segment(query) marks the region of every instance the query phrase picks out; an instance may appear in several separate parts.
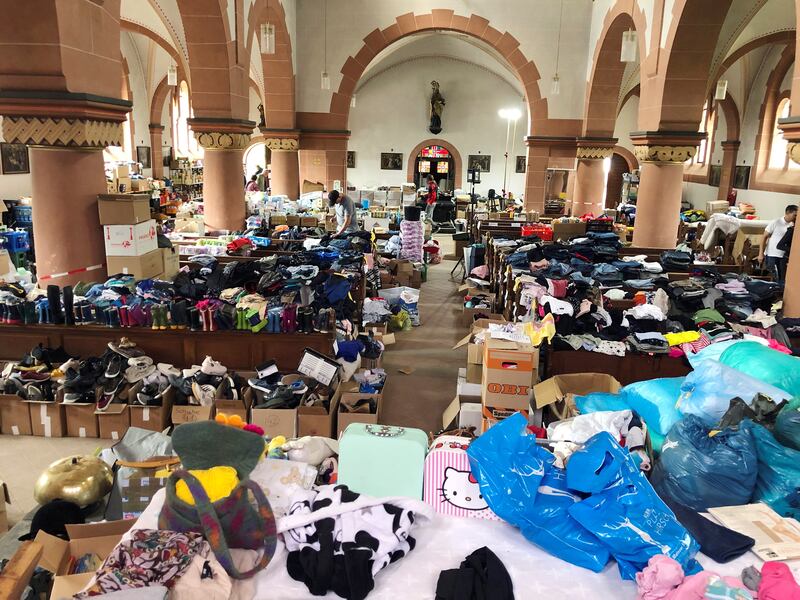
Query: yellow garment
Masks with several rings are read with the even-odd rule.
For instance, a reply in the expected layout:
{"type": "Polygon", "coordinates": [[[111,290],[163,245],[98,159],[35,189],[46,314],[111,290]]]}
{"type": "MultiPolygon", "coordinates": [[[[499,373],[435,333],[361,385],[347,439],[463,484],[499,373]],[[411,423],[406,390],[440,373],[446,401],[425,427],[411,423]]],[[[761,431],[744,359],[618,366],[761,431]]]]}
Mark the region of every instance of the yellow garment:
{"type": "Polygon", "coordinates": [[[546,337],[550,342],[556,333],[556,329],[552,313],[548,313],[541,321],[535,322],[529,322],[525,324],[524,329],[525,334],[531,339],[531,343],[535,346],[539,346],[546,337]]]}
{"type": "MultiPolygon", "coordinates": [[[[205,470],[191,470],[188,472],[198,479],[206,493],[212,503],[229,496],[232,491],[238,486],[239,482],[238,476],[236,471],[233,467],[227,466],[218,466],[205,470]]],[[[187,484],[183,480],[179,480],[176,485],[176,493],[179,499],[190,505],[195,505],[194,499],[187,484]]]]}
{"type": "Polygon", "coordinates": [[[684,331],[686,332],[674,333],[668,333],[664,336],[667,340],[670,346],[674,346],[686,343],[691,343],[701,338],[700,333],[696,331],[684,331]]]}

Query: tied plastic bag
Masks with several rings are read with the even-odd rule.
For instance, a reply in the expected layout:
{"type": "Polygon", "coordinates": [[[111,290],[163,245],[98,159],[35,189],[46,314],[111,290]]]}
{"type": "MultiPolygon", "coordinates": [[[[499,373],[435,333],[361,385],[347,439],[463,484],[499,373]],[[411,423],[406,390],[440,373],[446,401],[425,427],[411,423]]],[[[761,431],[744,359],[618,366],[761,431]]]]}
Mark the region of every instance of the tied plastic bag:
{"type": "MultiPolygon", "coordinates": [[[[792,398],[788,393],[720,362],[706,361],[701,370],[693,371],[687,375],[681,389],[681,394],[676,408],[683,414],[693,414],[699,417],[705,425],[711,426],[719,422],[729,407],[731,398],[739,397],[748,402],[758,394],[762,393],[768,396],[777,403],[792,398]]],[[[737,344],[732,351],[744,344],[737,344]]]]}
{"type": "Polygon", "coordinates": [[[389,329],[394,332],[399,331],[407,331],[413,328],[412,322],[408,312],[404,310],[401,310],[391,316],[388,322],[389,329]]]}
{"type": "Polygon", "coordinates": [[[567,489],[564,472],[551,466],[555,457],[536,444],[536,437],[526,432],[527,420],[521,413],[517,413],[494,426],[471,443],[467,451],[473,475],[477,478],[483,497],[491,509],[502,519],[519,528],[526,538],[555,556],[573,564],[598,572],[603,569],[609,558],[609,553],[599,541],[570,517],[567,511],[581,497],[567,489]]]}
{"type": "MultiPolygon", "coordinates": [[[[720,362],[752,377],[788,392],[791,397],[800,396],[800,358],[784,354],[756,342],[741,342],[725,350],[720,357],[720,362]]],[[[764,392],[776,400],[772,394],[764,392]]]]}
{"type": "Polygon", "coordinates": [[[800,398],[795,398],[782,409],[777,418],[773,432],[777,441],[786,446],[795,450],[800,450],[800,398]]]}
{"type": "Polygon", "coordinates": [[[751,432],[755,443],[759,466],[757,481],[753,501],[763,501],[779,514],[786,517],[800,518],[800,452],[780,445],[766,428],[745,419],[740,427],[751,432]]]}
{"type": "Polygon", "coordinates": [[[699,550],[699,546],[659,497],[645,477],[638,469],[628,451],[620,447],[608,433],[601,432],[590,439],[584,447],[573,454],[567,466],[567,484],[570,489],[591,493],[589,497],[571,506],[567,512],[606,546],[616,560],[622,579],[633,580],[636,574],[644,568],[651,557],[663,554],[677,561],[688,575],[702,570],[694,557],[699,550]]]}
{"type": "Polygon", "coordinates": [[[661,496],[675,501],[698,512],[704,511],[711,507],[749,504],[752,497],[758,473],[758,460],[754,441],[749,431],[742,429],[726,429],[710,437],[709,430],[697,416],[688,415],[671,429],[665,440],[660,459],[656,464],[651,480],[652,485],[661,496]]]}

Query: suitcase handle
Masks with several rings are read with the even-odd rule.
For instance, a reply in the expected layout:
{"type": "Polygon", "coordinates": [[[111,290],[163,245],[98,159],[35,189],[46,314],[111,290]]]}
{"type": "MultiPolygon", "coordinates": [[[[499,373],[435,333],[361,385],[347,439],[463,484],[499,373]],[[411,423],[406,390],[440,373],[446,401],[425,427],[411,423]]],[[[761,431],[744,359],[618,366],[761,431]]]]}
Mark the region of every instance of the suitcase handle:
{"type": "Polygon", "coordinates": [[[379,437],[396,437],[405,434],[405,428],[383,425],[375,425],[367,424],[365,427],[365,431],[370,434],[379,437]]]}

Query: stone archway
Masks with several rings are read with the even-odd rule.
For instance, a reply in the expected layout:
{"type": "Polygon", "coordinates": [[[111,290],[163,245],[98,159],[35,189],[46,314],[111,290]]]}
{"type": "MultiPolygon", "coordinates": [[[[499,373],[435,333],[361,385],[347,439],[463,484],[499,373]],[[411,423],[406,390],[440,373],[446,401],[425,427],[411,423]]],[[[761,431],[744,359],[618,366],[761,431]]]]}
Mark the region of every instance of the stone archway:
{"type": "Polygon", "coordinates": [[[453,157],[454,167],[454,189],[461,188],[463,183],[461,178],[463,167],[462,159],[460,154],[453,144],[442,139],[438,138],[430,138],[420,143],[409,153],[407,163],[407,181],[414,181],[414,165],[417,157],[424,147],[435,145],[442,146],[448,150],[453,157]]]}
{"type": "Polygon", "coordinates": [[[489,20],[475,14],[468,17],[454,14],[454,10],[442,9],[433,9],[429,14],[406,13],[397,17],[394,23],[383,29],[377,28],[364,38],[364,43],[357,53],[348,57],[340,71],[342,75],[338,90],[332,94],[330,106],[331,128],[347,129],[351,100],[356,86],[364,71],[376,55],[402,38],[425,31],[450,31],[468,35],[481,41],[500,54],[520,81],[525,91],[528,108],[531,134],[540,125],[547,121],[547,100],[541,97],[538,83],[540,76],[535,63],[528,60],[519,48],[519,41],[507,31],[503,33],[491,26],[489,20]]]}

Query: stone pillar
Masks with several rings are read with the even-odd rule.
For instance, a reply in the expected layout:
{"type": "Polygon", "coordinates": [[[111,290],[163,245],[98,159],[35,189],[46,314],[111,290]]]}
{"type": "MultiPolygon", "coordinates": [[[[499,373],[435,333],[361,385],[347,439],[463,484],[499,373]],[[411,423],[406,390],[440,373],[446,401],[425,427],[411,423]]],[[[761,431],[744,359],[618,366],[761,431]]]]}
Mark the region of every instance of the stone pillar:
{"type": "MultiPolygon", "coordinates": [[[[800,247],[800,234],[796,225],[793,238],[793,245],[794,251],[790,253],[787,269],[783,300],[783,312],[785,317],[800,318],[800,251],[796,250],[800,247]]],[[[800,117],[790,117],[786,119],[780,119],[779,126],[783,131],[784,137],[789,141],[788,152],[790,159],[800,165],[800,117]]]]}
{"type": "Polygon", "coordinates": [[[62,287],[81,281],[103,281],[107,276],[103,230],[99,221],[96,196],[107,192],[102,151],[108,145],[122,145],[123,135],[122,123],[132,104],[128,101],[96,97],[88,102],[84,94],[52,93],[45,97],[36,92],[0,93],[0,112],[3,116],[2,131],[5,142],[27,144],[29,148],[32,184],[33,226],[36,260],[36,273],[42,288],[51,283],[62,287]]]}
{"type": "Polygon", "coordinates": [[[658,132],[632,133],[631,138],[635,146],[635,155],[640,163],[640,181],[638,193],[636,218],[633,236],[634,247],[672,249],[676,247],[680,218],[684,163],[696,153],[697,146],[705,134],[658,132]]]}
{"type": "Polygon", "coordinates": [[[723,158],[717,200],[722,201],[727,201],[729,194],[733,187],[734,176],[740,141],[736,140],[730,140],[721,142],[723,153],[723,158]]]}
{"type": "Polygon", "coordinates": [[[601,139],[585,138],[578,140],[576,176],[576,180],[571,212],[572,216],[581,216],[590,212],[596,216],[603,212],[606,183],[604,168],[604,160],[613,154],[613,149],[616,144],[617,139],[601,139]]]}
{"type": "Polygon", "coordinates": [[[299,141],[298,132],[279,132],[262,129],[262,133],[266,136],[264,142],[271,152],[270,177],[270,190],[272,195],[286,195],[291,200],[298,200],[300,193],[299,158],[299,141]]]}
{"type": "Polygon", "coordinates": [[[151,160],[152,178],[157,179],[163,177],[163,136],[164,126],[157,124],[149,124],[151,151],[151,160]]]}
{"type": "Polygon", "coordinates": [[[204,221],[208,229],[215,231],[240,231],[244,228],[246,215],[243,164],[243,154],[250,142],[251,134],[255,123],[251,121],[206,119],[195,118],[188,120],[198,143],[204,150],[203,194],[204,214],[204,221]]]}

